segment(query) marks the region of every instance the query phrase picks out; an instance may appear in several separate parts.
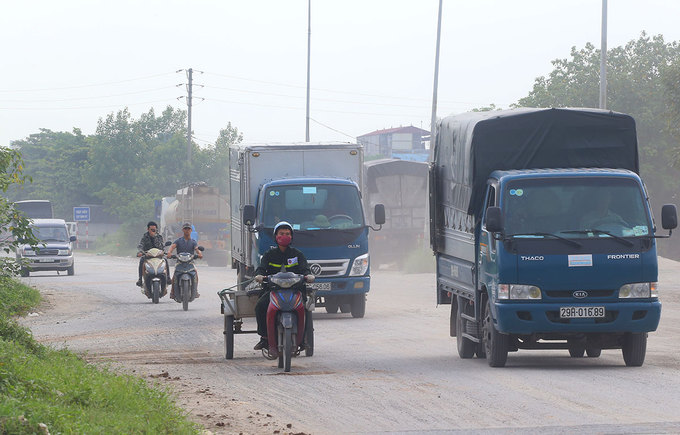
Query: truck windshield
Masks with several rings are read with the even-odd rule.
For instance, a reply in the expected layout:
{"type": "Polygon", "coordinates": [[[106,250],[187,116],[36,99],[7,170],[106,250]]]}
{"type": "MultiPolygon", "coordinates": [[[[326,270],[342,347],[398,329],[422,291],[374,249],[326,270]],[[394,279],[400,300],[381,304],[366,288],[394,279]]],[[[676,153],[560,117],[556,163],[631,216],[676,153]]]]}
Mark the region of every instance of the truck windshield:
{"type": "Polygon", "coordinates": [[[547,178],[514,180],[504,188],[501,206],[503,210],[506,236],[529,238],[545,237],[539,233],[548,233],[567,238],[629,237],[650,236],[652,227],[641,187],[634,179],[609,177],[571,178],[545,177],[547,178]]]}
{"type": "Polygon", "coordinates": [[[65,226],[32,226],[32,231],[35,237],[44,242],[52,241],[65,242],[69,241],[69,239],[66,228],[65,226]]]}
{"type": "Polygon", "coordinates": [[[358,228],[364,226],[363,212],[358,192],[355,186],[345,185],[286,185],[267,188],[264,193],[263,203],[263,222],[265,227],[272,227],[278,222],[284,220],[292,224],[295,230],[348,229],[358,228]]]}

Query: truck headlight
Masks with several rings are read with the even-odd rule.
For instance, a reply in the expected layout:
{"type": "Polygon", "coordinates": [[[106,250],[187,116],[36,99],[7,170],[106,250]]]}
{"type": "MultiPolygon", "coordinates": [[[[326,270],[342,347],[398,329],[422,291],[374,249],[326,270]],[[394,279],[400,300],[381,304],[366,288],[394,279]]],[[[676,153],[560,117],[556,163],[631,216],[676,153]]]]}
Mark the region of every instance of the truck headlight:
{"type": "Polygon", "coordinates": [[[498,299],[542,299],[541,291],[539,287],[532,285],[508,284],[499,284],[498,291],[498,299]]]}
{"type": "Polygon", "coordinates": [[[365,254],[356,258],[352,264],[350,272],[350,276],[358,276],[363,275],[367,272],[369,264],[369,254],[365,254]]]}
{"type": "Polygon", "coordinates": [[[58,255],[61,256],[66,256],[71,254],[71,250],[69,249],[59,249],[58,251],[58,255]]]}
{"type": "Polygon", "coordinates": [[[643,283],[633,283],[625,284],[619,288],[619,298],[641,298],[658,297],[657,284],[656,282],[647,282],[643,283]]]}

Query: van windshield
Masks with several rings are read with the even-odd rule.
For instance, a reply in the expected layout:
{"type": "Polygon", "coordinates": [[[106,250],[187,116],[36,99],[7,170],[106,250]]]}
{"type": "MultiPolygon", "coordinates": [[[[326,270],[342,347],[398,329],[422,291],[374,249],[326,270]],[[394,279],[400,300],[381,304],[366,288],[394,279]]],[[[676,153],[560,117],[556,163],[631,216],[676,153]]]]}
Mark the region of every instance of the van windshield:
{"type": "Polygon", "coordinates": [[[652,227],[641,187],[635,180],[627,178],[602,177],[582,178],[571,178],[545,177],[547,178],[515,180],[507,184],[504,190],[501,205],[504,214],[505,232],[506,236],[525,237],[546,237],[541,232],[568,238],[629,237],[649,236],[652,232],[652,227]]]}
{"type": "Polygon", "coordinates": [[[38,240],[45,242],[51,241],[64,242],[69,242],[69,237],[65,226],[33,226],[32,229],[33,233],[38,240]]]}
{"type": "Polygon", "coordinates": [[[349,229],[364,227],[364,218],[358,191],[355,186],[347,185],[286,185],[271,187],[264,191],[263,206],[263,222],[265,227],[272,227],[280,221],[286,221],[292,224],[294,230],[349,229]]]}

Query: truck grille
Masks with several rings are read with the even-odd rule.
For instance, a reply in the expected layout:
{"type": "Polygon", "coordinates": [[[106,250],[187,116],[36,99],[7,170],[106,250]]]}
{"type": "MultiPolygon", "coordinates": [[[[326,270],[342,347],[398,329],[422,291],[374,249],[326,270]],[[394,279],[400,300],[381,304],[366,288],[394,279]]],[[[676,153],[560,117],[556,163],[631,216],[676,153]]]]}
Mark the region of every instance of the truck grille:
{"type": "Polygon", "coordinates": [[[349,264],[349,259],[339,259],[335,260],[308,260],[308,263],[313,274],[318,277],[330,277],[341,276],[345,275],[349,264]],[[316,273],[317,266],[321,268],[320,273],[316,273]]]}
{"type": "Polygon", "coordinates": [[[36,255],[43,256],[54,256],[58,255],[58,249],[51,249],[41,248],[43,249],[36,250],[36,255]]]}

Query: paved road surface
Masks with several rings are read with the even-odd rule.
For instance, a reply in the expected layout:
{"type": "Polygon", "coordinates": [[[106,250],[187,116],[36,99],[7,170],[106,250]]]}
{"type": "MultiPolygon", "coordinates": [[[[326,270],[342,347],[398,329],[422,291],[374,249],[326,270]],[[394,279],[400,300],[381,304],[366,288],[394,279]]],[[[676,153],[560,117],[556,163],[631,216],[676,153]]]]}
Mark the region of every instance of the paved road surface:
{"type": "MultiPolygon", "coordinates": [[[[41,289],[50,302],[39,314],[23,319],[39,341],[86,354],[91,361],[116,360],[125,369],[174,388],[182,405],[214,433],[380,433],[499,433],[680,433],[680,263],[662,259],[660,280],[663,311],[660,329],[650,335],[646,362],[642,368],[626,368],[619,350],[604,350],[600,358],[570,358],[567,351],[522,351],[510,354],[506,368],[490,368],[483,359],[459,360],[453,339],[448,336],[449,306],[436,307],[433,274],[406,275],[391,271],[374,271],[365,319],[354,319],[347,314],[328,314],[321,308],[315,314],[315,356],[293,358],[291,373],[286,374],[251,348],[257,340],[255,335],[236,335],[234,360],[225,360],[218,290],[236,283],[233,270],[199,265],[201,298],[190,304],[188,313],[166,297],[155,307],[134,287],[137,259],[77,254],[75,276],[57,276],[52,272],[37,273],[23,280],[41,289]]],[[[246,326],[254,329],[254,319],[247,319],[246,326]]]]}

